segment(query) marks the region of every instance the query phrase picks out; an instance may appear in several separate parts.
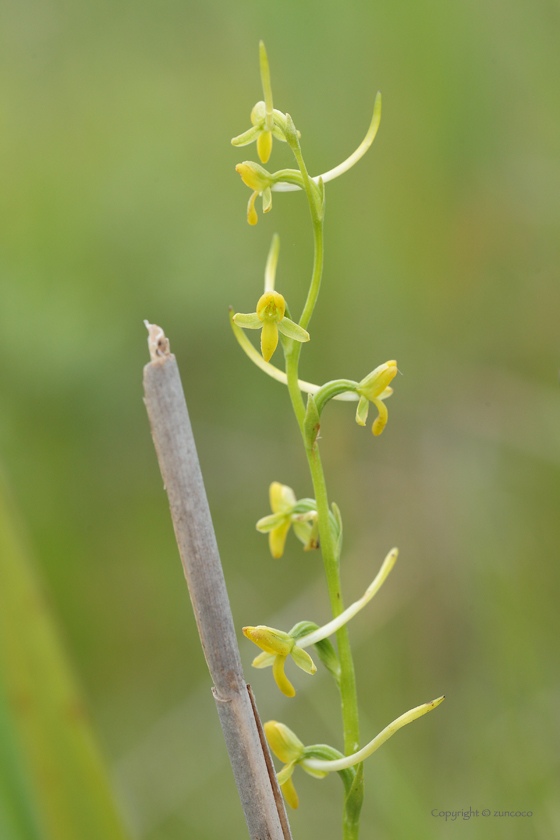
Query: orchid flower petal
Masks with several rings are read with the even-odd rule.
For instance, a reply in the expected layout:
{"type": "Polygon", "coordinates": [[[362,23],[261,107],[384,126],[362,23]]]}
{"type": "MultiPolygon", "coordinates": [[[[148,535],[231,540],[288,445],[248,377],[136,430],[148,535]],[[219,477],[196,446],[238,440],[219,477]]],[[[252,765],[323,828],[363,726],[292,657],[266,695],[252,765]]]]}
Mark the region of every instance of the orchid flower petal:
{"type": "Polygon", "coordinates": [[[286,659],[286,656],[278,655],[273,664],[273,675],[276,682],[281,691],[285,696],[290,697],[295,696],[295,690],[285,674],[284,667],[286,659]]]}

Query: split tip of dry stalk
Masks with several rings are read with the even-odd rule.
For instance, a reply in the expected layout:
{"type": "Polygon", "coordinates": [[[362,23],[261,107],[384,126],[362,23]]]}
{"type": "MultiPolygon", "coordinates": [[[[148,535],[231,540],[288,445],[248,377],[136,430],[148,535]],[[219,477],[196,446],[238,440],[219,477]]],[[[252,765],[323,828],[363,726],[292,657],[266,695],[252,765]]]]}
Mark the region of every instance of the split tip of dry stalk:
{"type": "Polygon", "coordinates": [[[148,319],[143,321],[148,331],[148,344],[151,361],[161,364],[171,356],[169,342],[162,328],[157,325],[149,323],[148,319]]]}

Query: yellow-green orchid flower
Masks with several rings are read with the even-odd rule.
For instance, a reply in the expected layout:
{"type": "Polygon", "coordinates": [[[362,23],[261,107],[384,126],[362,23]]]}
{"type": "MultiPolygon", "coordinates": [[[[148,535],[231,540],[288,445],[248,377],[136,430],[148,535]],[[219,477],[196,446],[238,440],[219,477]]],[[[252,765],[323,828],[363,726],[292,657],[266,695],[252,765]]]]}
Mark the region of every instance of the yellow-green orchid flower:
{"type": "Polygon", "coordinates": [[[260,519],[255,526],[260,533],[269,533],[269,545],[272,557],[277,560],[282,557],[289,528],[293,525],[295,534],[307,550],[318,548],[317,516],[315,500],[309,499],[297,500],[293,490],[289,487],[274,481],[269,487],[270,505],[273,513],[260,519]]]}
{"type": "Polygon", "coordinates": [[[360,611],[377,593],[392,569],[398,556],[398,550],[394,547],[387,555],[378,573],[362,597],[347,608],[338,616],[322,627],[310,622],[298,622],[289,633],[262,625],[243,627],[243,634],[264,651],[253,660],[252,666],[260,669],[273,666],[273,676],[279,688],[287,697],[295,696],[295,689],[284,674],[284,667],[287,656],[291,656],[298,667],[310,674],[316,673],[316,667],[304,648],[314,645],[317,653],[332,674],[337,679],[338,660],[330,642],[327,645],[327,638],[336,632],[360,611]]]}
{"type": "Polygon", "coordinates": [[[296,646],[295,640],[291,635],[267,626],[260,625],[255,627],[248,626],[243,628],[244,635],[262,649],[263,653],[256,657],[252,664],[257,668],[272,665],[274,678],[278,686],[284,695],[288,697],[295,697],[295,689],[286,676],[284,670],[285,663],[287,656],[291,655],[298,667],[312,675],[316,673],[317,668],[311,657],[302,649],[296,646]]]}
{"type": "MultiPolygon", "coordinates": [[[[291,729],[279,722],[271,720],[265,723],[264,728],[266,737],[273,754],[285,764],[277,776],[280,787],[286,801],[292,809],[298,809],[299,799],[293,784],[292,777],[296,764],[301,763],[306,755],[306,750],[304,745],[291,729]]],[[[302,765],[309,774],[317,778],[322,778],[328,774],[323,771],[310,770],[302,765]]]]}
{"type": "Polygon", "coordinates": [[[231,140],[233,146],[244,146],[256,141],[258,154],[262,163],[267,163],[271,153],[273,141],[273,136],[282,142],[286,142],[285,131],[286,119],[285,114],[273,108],[273,102],[268,58],[264,44],[262,40],[259,45],[259,53],[260,71],[264,100],[256,103],[251,112],[251,118],[252,128],[231,140]]]}
{"type": "Polygon", "coordinates": [[[238,313],[232,316],[233,323],[244,329],[262,329],[261,340],[261,351],[264,360],[268,363],[277,346],[280,332],[288,338],[302,342],[308,342],[310,337],[307,331],[285,316],[286,304],[284,297],[280,294],[274,291],[275,276],[279,252],[279,235],[274,234],[269,251],[265,271],[265,291],[257,303],[256,312],[247,314],[238,313]]]}
{"type": "Polygon", "coordinates": [[[388,386],[398,371],[396,361],[392,360],[379,366],[359,383],[356,390],[360,397],[356,414],[356,422],[363,427],[366,423],[369,409],[369,402],[373,402],[378,410],[378,416],[372,425],[372,432],[376,437],[382,433],[388,419],[388,413],[383,401],[393,394],[393,389],[388,386]]]}
{"type": "Polygon", "coordinates": [[[260,165],[250,161],[245,161],[235,166],[236,170],[241,177],[244,183],[253,190],[248,203],[247,214],[247,218],[250,225],[256,225],[258,220],[257,213],[254,206],[257,196],[261,194],[262,198],[263,213],[269,212],[272,207],[272,199],[271,188],[273,181],[272,175],[260,165]]]}
{"type": "Polygon", "coordinates": [[[263,293],[257,303],[256,312],[247,314],[237,313],[233,319],[237,325],[245,329],[262,329],[261,340],[261,350],[264,360],[268,362],[272,356],[278,344],[279,332],[291,339],[301,342],[308,342],[310,337],[308,332],[285,316],[286,303],[282,295],[273,291],[263,293]]]}
{"type": "Polygon", "coordinates": [[[444,700],[444,695],[430,702],[422,704],[408,711],[393,721],[362,749],[345,757],[338,751],[327,745],[321,744],[305,747],[298,737],[285,725],[276,721],[269,721],[264,724],[265,733],[270,747],[275,756],[284,762],[284,766],[277,775],[278,781],[287,803],[294,809],[298,807],[299,801],[291,778],[297,764],[309,774],[317,778],[323,778],[330,772],[338,772],[348,792],[356,772],[352,769],[372,754],[401,728],[434,709],[444,700]]]}

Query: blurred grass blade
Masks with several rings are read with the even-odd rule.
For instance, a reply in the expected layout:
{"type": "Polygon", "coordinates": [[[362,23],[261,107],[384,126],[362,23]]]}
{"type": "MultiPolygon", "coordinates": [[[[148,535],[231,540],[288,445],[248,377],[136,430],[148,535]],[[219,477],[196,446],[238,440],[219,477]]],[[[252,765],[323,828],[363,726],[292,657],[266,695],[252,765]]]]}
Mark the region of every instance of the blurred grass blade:
{"type": "Polygon", "coordinates": [[[33,798],[25,772],[14,731],[5,688],[0,671],[0,836],[6,840],[41,840],[41,832],[33,798]]]}
{"type": "Polygon", "coordinates": [[[101,840],[128,840],[129,836],[125,829],[114,799],[109,778],[63,652],[48,608],[21,540],[4,481],[0,472],[0,745],[3,757],[0,775],[0,836],[9,840],[101,840]]]}

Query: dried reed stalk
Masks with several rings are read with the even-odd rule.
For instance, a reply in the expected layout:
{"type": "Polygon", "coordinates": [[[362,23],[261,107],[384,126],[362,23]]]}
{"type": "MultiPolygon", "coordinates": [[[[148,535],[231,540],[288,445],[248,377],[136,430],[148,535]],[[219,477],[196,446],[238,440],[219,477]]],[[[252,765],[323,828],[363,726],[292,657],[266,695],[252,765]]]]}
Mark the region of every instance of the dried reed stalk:
{"type": "Polygon", "coordinates": [[[169,343],[161,328],[147,323],[151,361],[144,369],[145,402],[164,485],[167,491],[176,538],[205,657],[214,685],[212,689],[251,840],[292,840],[282,798],[254,700],[244,679],[232,616],[219,554],[176,359],[169,351],[169,343]]]}

